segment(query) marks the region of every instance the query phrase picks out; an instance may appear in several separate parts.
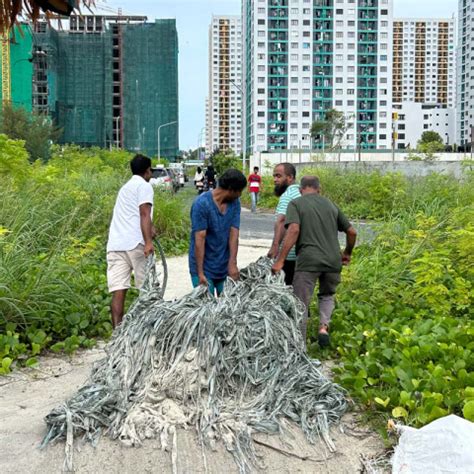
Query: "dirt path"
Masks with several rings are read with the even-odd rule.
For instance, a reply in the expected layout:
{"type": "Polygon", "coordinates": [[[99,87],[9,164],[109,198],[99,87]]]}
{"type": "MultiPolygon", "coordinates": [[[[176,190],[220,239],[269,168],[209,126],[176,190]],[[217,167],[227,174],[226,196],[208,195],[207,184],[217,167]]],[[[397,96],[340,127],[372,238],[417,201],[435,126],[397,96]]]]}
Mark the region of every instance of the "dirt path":
{"type": "MultiPolygon", "coordinates": [[[[44,416],[53,408],[75,393],[85,383],[93,363],[104,355],[103,348],[99,347],[93,350],[79,352],[71,358],[53,355],[41,357],[39,368],[18,371],[12,375],[0,379],[0,473],[58,473],[62,471],[65,447],[62,443],[41,451],[38,446],[45,431],[44,416]]],[[[337,447],[337,453],[328,453],[323,442],[313,446],[308,444],[300,432],[296,431],[288,445],[283,445],[277,437],[258,436],[259,444],[258,449],[265,467],[262,472],[274,473],[360,473],[360,455],[374,455],[383,449],[383,444],[379,437],[359,426],[353,414],[347,414],[339,427],[333,429],[332,436],[337,447]]],[[[119,443],[103,438],[95,449],[87,445],[74,455],[75,470],[79,473],[172,473],[170,454],[159,450],[156,442],[149,442],[140,448],[126,448],[119,443]]],[[[178,473],[197,473],[206,472],[217,473],[235,473],[237,469],[229,453],[221,446],[214,452],[205,452],[205,460],[192,432],[181,431],[178,437],[178,473]]],[[[170,299],[180,297],[191,289],[185,256],[169,260],[169,280],[166,298],[170,299]]],[[[252,241],[242,241],[239,253],[239,265],[243,267],[267,252],[269,241],[256,240],[252,241]]]]}

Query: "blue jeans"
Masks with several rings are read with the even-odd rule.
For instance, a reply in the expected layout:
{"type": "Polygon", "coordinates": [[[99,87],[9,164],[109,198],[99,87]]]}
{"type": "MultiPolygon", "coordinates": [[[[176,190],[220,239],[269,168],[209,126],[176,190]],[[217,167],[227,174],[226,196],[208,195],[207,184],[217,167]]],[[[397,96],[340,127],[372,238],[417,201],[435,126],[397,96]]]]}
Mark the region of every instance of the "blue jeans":
{"type": "MultiPolygon", "coordinates": [[[[225,279],[211,279],[207,277],[206,277],[208,281],[208,285],[209,291],[213,296],[216,296],[216,292],[218,297],[222,292],[224,288],[225,279]]],[[[199,284],[199,277],[196,275],[191,275],[192,283],[194,288],[195,288],[200,285],[199,284]]]]}
{"type": "Polygon", "coordinates": [[[252,212],[256,212],[257,205],[258,203],[259,193],[257,192],[251,192],[251,210],[252,212]]]}

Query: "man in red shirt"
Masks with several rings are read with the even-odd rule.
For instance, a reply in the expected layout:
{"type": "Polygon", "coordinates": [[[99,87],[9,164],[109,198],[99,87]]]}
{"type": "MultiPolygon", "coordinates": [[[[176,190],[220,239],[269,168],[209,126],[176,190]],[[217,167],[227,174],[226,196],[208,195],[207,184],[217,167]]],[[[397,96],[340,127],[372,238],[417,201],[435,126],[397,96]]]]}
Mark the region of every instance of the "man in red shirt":
{"type": "Polygon", "coordinates": [[[261,184],[261,176],[257,173],[259,173],[259,168],[254,166],[254,170],[253,174],[250,174],[248,180],[249,190],[251,197],[251,210],[254,214],[256,211],[258,200],[261,184]]]}

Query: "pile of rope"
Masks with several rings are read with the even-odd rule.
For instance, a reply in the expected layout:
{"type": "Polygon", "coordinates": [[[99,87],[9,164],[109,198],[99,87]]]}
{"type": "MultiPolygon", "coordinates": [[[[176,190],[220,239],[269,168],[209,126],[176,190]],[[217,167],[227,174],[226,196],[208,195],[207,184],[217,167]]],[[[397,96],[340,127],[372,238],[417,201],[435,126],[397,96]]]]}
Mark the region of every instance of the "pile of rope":
{"type": "Polygon", "coordinates": [[[216,299],[202,286],[177,301],[164,301],[154,286],[154,275],[151,271],[142,292],[108,345],[106,358],[96,364],[87,384],[70,399],[46,416],[48,430],[42,445],[66,437],[66,469],[72,469],[73,438],[80,436],[96,445],[100,435],[105,434],[128,445],[140,445],[146,438],[159,438],[162,448],[171,451],[174,470],[177,464],[177,429],[194,427],[201,445],[212,448],[220,440],[232,454],[241,472],[247,472],[259,464],[251,434],[256,432],[272,434],[281,433],[286,418],[299,425],[310,442],[323,438],[331,451],[335,449],[329,435],[329,425],[338,421],[347,408],[343,391],[320,372],[318,362],[306,356],[299,328],[303,310],[302,304],[284,283],[282,275],[272,276],[270,259],[263,258],[241,271],[241,281],[228,280],[222,295],[216,299]]]}

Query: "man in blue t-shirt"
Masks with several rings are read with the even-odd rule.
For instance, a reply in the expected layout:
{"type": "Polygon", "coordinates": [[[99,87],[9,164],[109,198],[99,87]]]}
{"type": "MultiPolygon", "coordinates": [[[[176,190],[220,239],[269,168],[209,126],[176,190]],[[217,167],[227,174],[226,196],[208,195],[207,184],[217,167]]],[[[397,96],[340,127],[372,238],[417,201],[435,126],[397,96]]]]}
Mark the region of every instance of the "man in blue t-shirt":
{"type": "Polygon", "coordinates": [[[237,256],[240,222],[240,203],[239,199],[248,182],[245,177],[240,171],[233,169],[228,169],[220,178],[216,189],[201,194],[194,202],[191,209],[191,219],[192,227],[189,257],[189,267],[193,286],[204,285],[208,286],[211,293],[219,295],[222,291],[226,277],[229,276],[235,280],[239,278],[239,271],[237,265],[237,256]]]}

